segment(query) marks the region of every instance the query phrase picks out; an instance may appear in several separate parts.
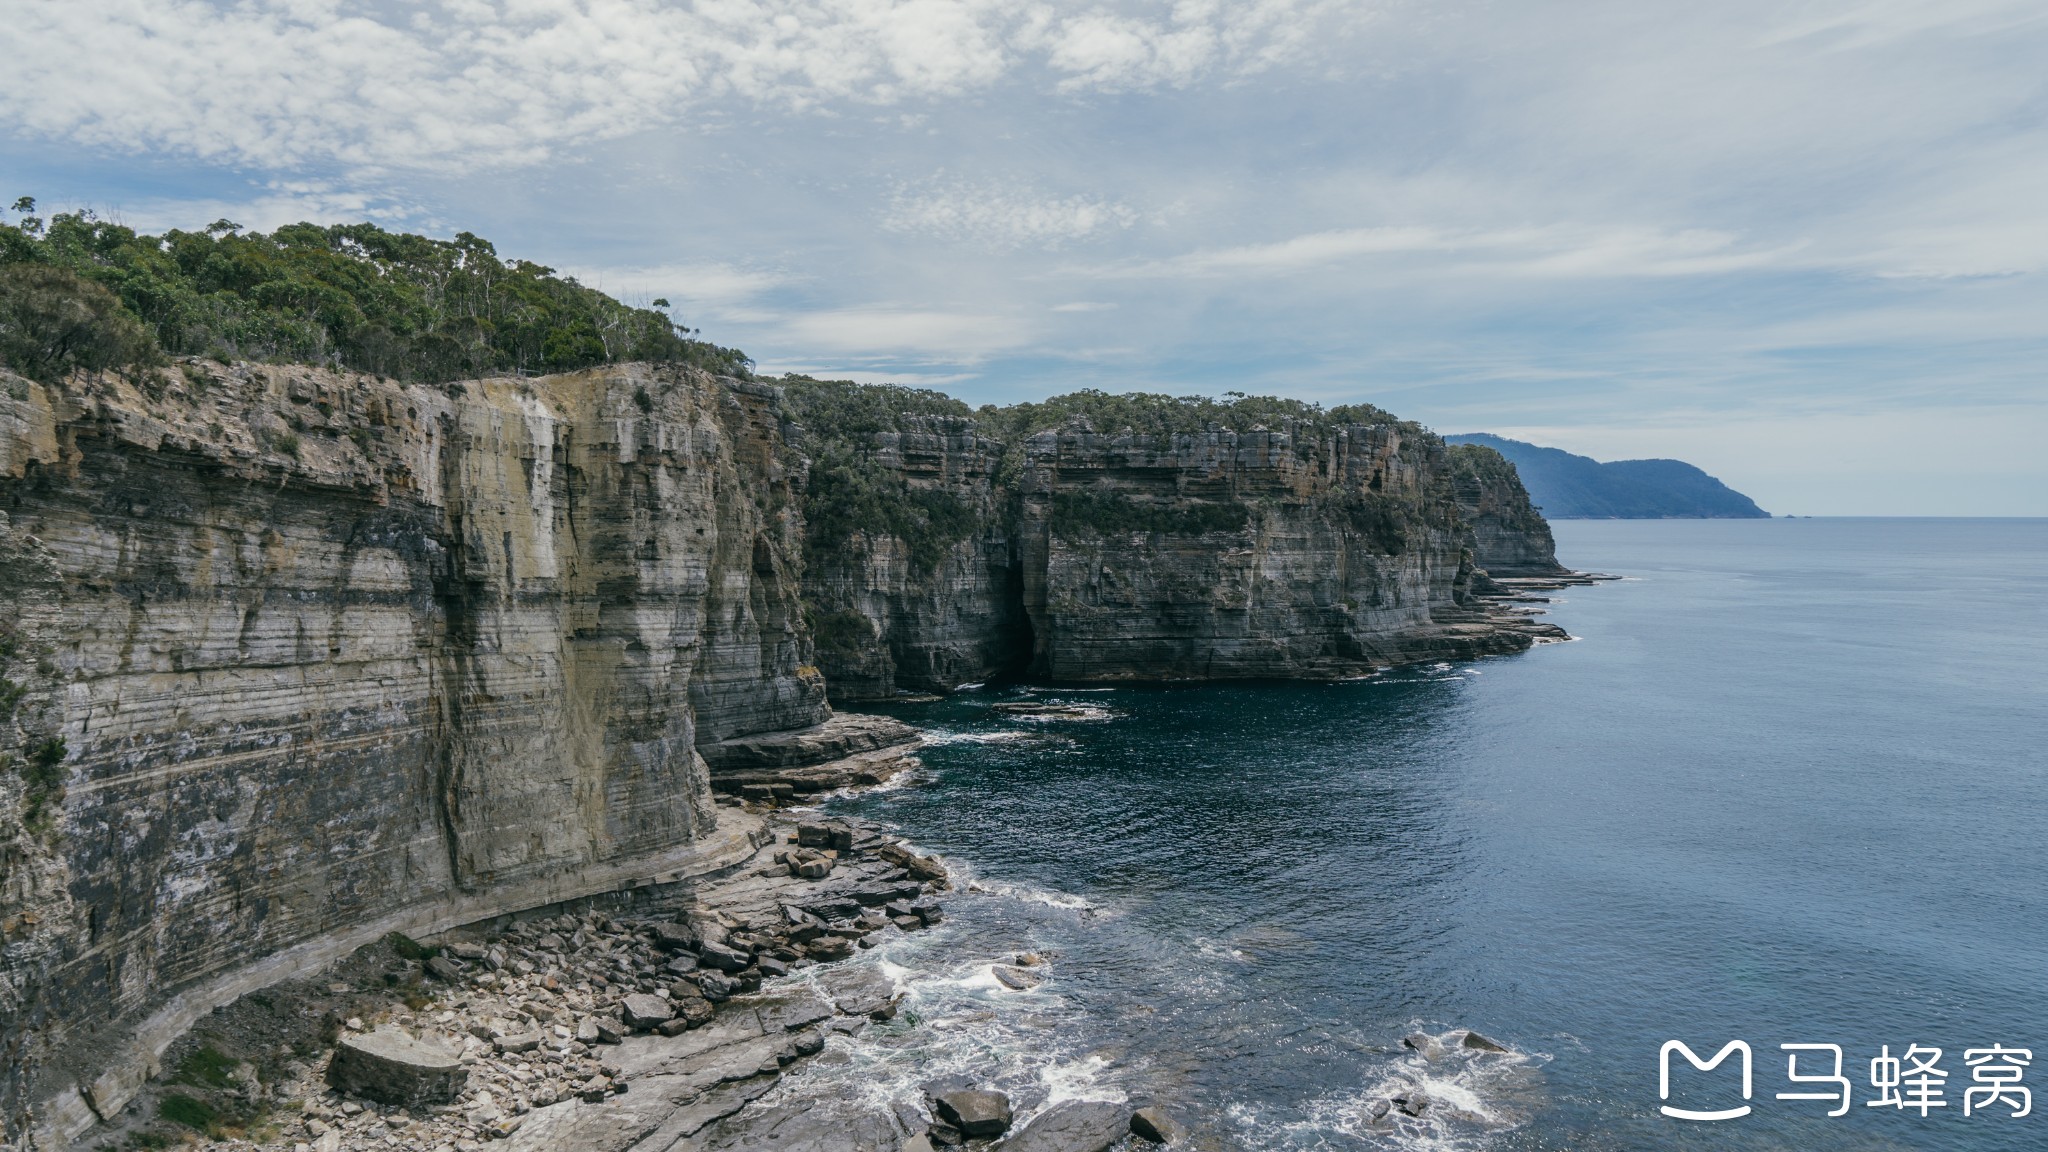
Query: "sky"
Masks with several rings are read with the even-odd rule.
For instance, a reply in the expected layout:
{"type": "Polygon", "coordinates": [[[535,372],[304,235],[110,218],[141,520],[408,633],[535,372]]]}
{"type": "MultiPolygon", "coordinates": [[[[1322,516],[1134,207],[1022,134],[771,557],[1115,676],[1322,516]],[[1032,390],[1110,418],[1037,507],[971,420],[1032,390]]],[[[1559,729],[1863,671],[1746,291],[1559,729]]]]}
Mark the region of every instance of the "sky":
{"type": "Polygon", "coordinates": [[[708,339],[746,349],[762,370],[936,387],[974,403],[1026,400],[1085,387],[1187,394],[1272,393],[1332,404],[1365,399],[1446,433],[1489,431],[1608,459],[1669,455],[1699,464],[1774,512],[1808,515],[2048,515],[2048,9],[2042,0],[1233,0],[696,0],[233,0],[0,0],[0,195],[95,211],[141,229],[363,220],[444,237],[465,229],[638,304],[664,297],[708,339]]]}

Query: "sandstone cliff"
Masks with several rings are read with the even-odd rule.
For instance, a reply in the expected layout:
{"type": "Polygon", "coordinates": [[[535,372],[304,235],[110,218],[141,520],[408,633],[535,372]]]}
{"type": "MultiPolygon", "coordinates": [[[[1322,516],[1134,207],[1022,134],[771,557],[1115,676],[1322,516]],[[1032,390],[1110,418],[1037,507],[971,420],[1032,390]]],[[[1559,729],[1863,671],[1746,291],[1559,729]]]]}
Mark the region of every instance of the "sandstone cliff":
{"type": "Polygon", "coordinates": [[[1455,493],[1462,517],[1472,530],[1475,561],[1493,577],[1542,577],[1562,575],[1570,572],[1556,560],[1553,533],[1520,480],[1515,465],[1489,446],[1463,443],[1448,445],[1455,493]]]}
{"type": "Polygon", "coordinates": [[[120,1106],[136,1026],[176,1008],[178,995],[264,955],[435,905],[484,914],[656,873],[710,836],[715,823],[699,743],[815,723],[827,716],[822,679],[805,662],[798,585],[801,522],[776,391],[679,368],[616,367],[552,378],[424,387],[320,370],[191,362],[175,374],[81,377],[61,386],[0,377],[0,620],[8,621],[6,722],[0,733],[9,801],[35,817],[10,831],[0,882],[0,1058],[11,1128],[27,1102],[52,1100],[69,1123],[120,1106]]]}
{"type": "Polygon", "coordinates": [[[1555,571],[1546,530],[1511,475],[1462,468],[1431,433],[1368,407],[1332,411],[1252,397],[1227,404],[1091,394],[979,413],[938,394],[792,381],[787,389],[642,364],[426,387],[324,369],[189,361],[168,369],[39,383],[0,373],[0,812],[0,919],[0,1102],[15,1133],[33,1104],[55,1131],[74,1132],[121,1107],[151,1059],[197,1011],[390,930],[420,931],[712,866],[733,856],[711,806],[706,753],[738,790],[813,744],[887,754],[888,733],[827,721],[826,689],[854,698],[952,687],[1011,671],[1068,681],[1351,676],[1396,662],[1518,650],[1547,628],[1488,607],[1475,558],[1555,571]]]}
{"type": "Polygon", "coordinates": [[[1469,485],[1439,437],[1365,406],[1333,412],[1257,397],[1226,403],[1088,394],[978,414],[937,393],[792,380],[791,406],[814,456],[805,593],[827,683],[836,699],[882,698],[903,690],[947,690],[1009,671],[1068,681],[1347,677],[1403,661],[1517,650],[1531,642],[1530,631],[1479,604],[1477,550],[1524,574],[1552,552],[1548,531],[1509,470],[1469,485]],[[1089,413],[1142,423],[1099,431],[1089,413]],[[1460,513],[1469,486],[1476,520],[1460,513]],[[1201,417],[1235,418],[1241,431],[1201,417]]]}

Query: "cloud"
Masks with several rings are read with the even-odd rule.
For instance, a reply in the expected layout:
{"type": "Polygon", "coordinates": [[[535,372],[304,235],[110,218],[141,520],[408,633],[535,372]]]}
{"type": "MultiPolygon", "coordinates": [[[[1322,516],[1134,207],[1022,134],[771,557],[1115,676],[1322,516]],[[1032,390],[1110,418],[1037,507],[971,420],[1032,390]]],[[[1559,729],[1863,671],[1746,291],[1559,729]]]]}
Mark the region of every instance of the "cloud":
{"type": "Polygon", "coordinates": [[[15,129],[71,143],[133,151],[163,151],[273,171],[334,164],[348,169],[456,171],[535,163],[569,143],[619,137],[688,119],[693,111],[718,100],[799,109],[842,103],[888,105],[976,92],[1033,63],[1063,90],[1121,89],[1187,81],[1212,69],[1237,74],[1272,66],[1306,45],[1299,31],[1307,0],[1257,0],[1239,5],[1193,2],[1133,5],[1138,14],[1117,13],[1093,3],[1015,5],[997,0],[706,0],[691,5],[645,0],[423,0],[418,4],[356,0],[102,0],[20,0],[0,23],[0,96],[15,129]]]}
{"type": "Polygon", "coordinates": [[[1540,278],[1657,277],[1715,274],[1761,267],[1781,260],[1797,250],[1797,245],[1768,249],[1744,246],[1734,234],[1702,229],[1669,230],[1558,225],[1504,229],[1456,229],[1417,225],[1342,229],[1307,233],[1274,242],[1194,251],[1176,257],[1106,265],[1083,273],[1104,278],[1245,277],[1291,275],[1322,267],[1373,257],[1429,256],[1491,276],[1510,275],[1540,278]]]}
{"type": "Polygon", "coordinates": [[[1027,247],[1055,248],[1070,242],[1090,239],[1131,227],[1139,218],[1139,213],[1127,204],[1086,195],[1049,196],[1014,187],[953,182],[919,192],[899,192],[884,217],[884,226],[891,231],[926,236],[999,250],[1027,247]]]}
{"type": "Polygon", "coordinates": [[[813,312],[789,317],[783,325],[784,335],[797,346],[862,356],[907,356],[923,360],[969,364],[997,352],[1029,345],[1033,332],[1021,321],[998,315],[878,306],[813,312]]]}

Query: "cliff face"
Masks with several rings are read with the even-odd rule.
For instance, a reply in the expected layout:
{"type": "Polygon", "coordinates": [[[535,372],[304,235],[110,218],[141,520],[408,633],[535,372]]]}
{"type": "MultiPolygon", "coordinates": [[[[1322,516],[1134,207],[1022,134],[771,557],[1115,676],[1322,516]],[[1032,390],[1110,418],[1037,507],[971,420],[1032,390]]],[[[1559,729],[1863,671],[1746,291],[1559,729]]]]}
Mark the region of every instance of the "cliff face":
{"type": "Polygon", "coordinates": [[[1036,434],[1026,443],[1021,536],[1026,606],[1033,624],[1033,667],[1058,680],[1337,678],[1424,656],[1465,656],[1526,647],[1528,638],[1492,627],[1469,600],[1473,572],[1466,533],[1451,498],[1443,445],[1429,435],[1391,424],[1339,426],[1320,435],[1297,427],[1152,436],[1073,429],[1036,434]]]}
{"type": "Polygon", "coordinates": [[[974,421],[962,417],[910,415],[894,430],[874,432],[862,447],[864,461],[901,489],[901,501],[940,513],[946,524],[909,539],[886,530],[863,529],[842,540],[813,540],[803,581],[820,665],[835,700],[884,699],[903,689],[946,691],[1021,667],[1031,648],[1011,513],[1012,493],[997,479],[1005,446],[980,433],[974,421]]]}
{"type": "Polygon", "coordinates": [[[109,376],[52,387],[0,376],[0,618],[10,622],[5,675],[23,690],[0,717],[9,800],[40,813],[6,844],[0,888],[0,1048],[7,1108],[54,1097],[107,1112],[125,1098],[119,1080],[93,1079],[133,1047],[131,1027],[191,988],[252,959],[434,901],[529,906],[536,896],[688,854],[715,826],[699,743],[820,722],[827,714],[821,676],[801,661],[800,510],[774,389],[633,365],[541,380],[493,380],[433,389],[309,369],[197,364],[135,384],[109,376]]]}
{"type": "MultiPolygon", "coordinates": [[[[993,409],[980,419],[910,412],[866,417],[870,425],[835,438],[825,454],[852,452],[860,468],[832,456],[836,488],[867,494],[860,530],[812,540],[804,587],[826,680],[837,699],[880,698],[905,689],[946,690],[1011,670],[1066,681],[1343,677],[1410,660],[1518,650],[1531,640],[1475,603],[1475,547],[1523,573],[1551,554],[1549,533],[1508,468],[1474,486],[1476,522],[1461,514],[1462,475],[1439,438],[1402,422],[1284,421],[1275,429],[1103,433],[1079,418],[1057,429],[990,436],[1008,413],[993,409]]],[[[809,401],[800,387],[796,406],[845,416],[844,395],[809,401]]],[[[903,405],[930,401],[922,394],[899,392],[881,399],[903,405]]],[[[814,510],[829,491],[813,477],[814,510]]]]}
{"type": "Polygon", "coordinates": [[[1475,561],[1493,577],[1537,577],[1561,575],[1569,571],[1556,560],[1553,533],[1518,477],[1516,466],[1490,446],[1464,443],[1449,445],[1455,493],[1462,517],[1472,530],[1475,561]]]}

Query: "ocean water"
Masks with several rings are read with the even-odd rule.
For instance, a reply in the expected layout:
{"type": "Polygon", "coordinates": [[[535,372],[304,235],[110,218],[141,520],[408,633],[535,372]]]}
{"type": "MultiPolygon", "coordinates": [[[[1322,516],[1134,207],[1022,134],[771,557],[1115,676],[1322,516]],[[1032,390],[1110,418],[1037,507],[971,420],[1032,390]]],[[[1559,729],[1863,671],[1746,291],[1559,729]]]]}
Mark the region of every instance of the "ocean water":
{"type": "MultiPolygon", "coordinates": [[[[1404,671],[1360,682],[1115,689],[996,688],[893,711],[934,734],[923,779],[833,802],[837,809],[887,823],[959,867],[945,926],[893,940],[869,956],[908,992],[907,1012],[790,1079],[785,1096],[890,1101],[948,1072],[1002,1085],[1028,1110],[1068,1095],[1162,1101],[1200,1131],[1198,1147],[1225,1149],[2048,1149],[2048,1099],[2025,1118],[2003,1103],[1962,1115],[1972,1047],[2031,1048],[2020,1085],[2048,1091],[2048,599],[2048,521],[1777,520],[1557,523],[1561,559],[1626,580],[1558,592],[1549,616],[1579,639],[1506,658],[1404,671]],[[1872,1107],[1871,1059],[1938,1046],[1944,1108],[1872,1107]],[[1839,1044],[1853,1099],[1845,1116],[1776,1093],[1826,1089],[1788,1083],[1784,1043],[1839,1044]],[[1670,1100],[1659,1099],[1659,1048],[1671,1039],[1705,1056],[1738,1039],[1754,1051],[1752,1097],[1742,1100],[1737,1056],[1709,1074],[1677,1062],[1670,1100]],[[1403,1035],[1467,1028],[1509,1045],[1513,1055],[1425,1058],[1400,1046],[1403,1035]],[[1004,698],[1085,704],[1092,718],[1028,723],[989,712],[1004,698]],[[1044,984],[1019,993],[995,981],[990,965],[1022,950],[1043,953],[1044,984]],[[1436,1102],[1420,1119],[1371,1120],[1371,1103],[1419,1083],[1436,1102]],[[1714,1110],[1748,1103],[1750,1115],[1717,1123],[1671,1119],[1659,1106],[1714,1110]]],[[[1806,1053],[1801,1073],[1833,1071],[1827,1053],[1806,1053]]]]}

